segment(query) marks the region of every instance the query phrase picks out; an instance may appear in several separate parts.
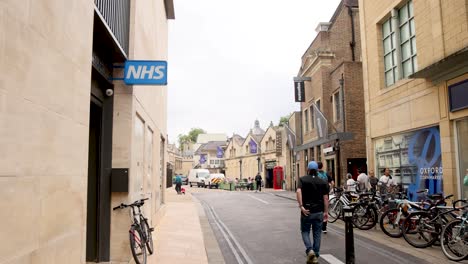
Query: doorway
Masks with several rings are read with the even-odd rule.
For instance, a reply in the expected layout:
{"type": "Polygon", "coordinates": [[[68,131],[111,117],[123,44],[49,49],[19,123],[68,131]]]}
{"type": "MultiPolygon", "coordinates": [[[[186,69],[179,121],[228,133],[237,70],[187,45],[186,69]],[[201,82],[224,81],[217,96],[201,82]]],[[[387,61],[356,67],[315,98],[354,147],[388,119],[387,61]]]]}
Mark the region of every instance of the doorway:
{"type": "Polygon", "coordinates": [[[98,100],[94,99],[90,104],[89,140],[88,163],[87,213],[87,221],[86,244],[86,261],[98,262],[98,235],[99,231],[98,214],[98,206],[99,200],[98,193],[98,189],[100,174],[100,152],[102,128],[102,104],[100,104],[98,100]]]}
{"type": "Polygon", "coordinates": [[[265,180],[265,188],[273,188],[273,169],[266,169],[265,180]]]}
{"type": "Polygon", "coordinates": [[[351,159],[347,159],[347,172],[351,174],[352,174],[354,180],[356,180],[359,173],[359,172],[357,171],[362,170],[360,171],[367,174],[367,167],[366,158],[353,158],[351,159]]]}
{"type": "Polygon", "coordinates": [[[341,184],[341,180],[338,176],[338,178],[336,178],[335,167],[335,160],[334,158],[332,159],[326,159],[326,169],[328,174],[333,178],[335,182],[335,186],[340,186],[341,184]]]}
{"type": "Polygon", "coordinates": [[[105,91],[114,87],[106,80],[93,68],[92,74],[90,102],[88,160],[87,210],[86,221],[86,262],[105,262],[110,260],[110,228],[111,206],[111,194],[110,183],[112,167],[112,139],[113,117],[113,96],[106,96],[105,91]]]}

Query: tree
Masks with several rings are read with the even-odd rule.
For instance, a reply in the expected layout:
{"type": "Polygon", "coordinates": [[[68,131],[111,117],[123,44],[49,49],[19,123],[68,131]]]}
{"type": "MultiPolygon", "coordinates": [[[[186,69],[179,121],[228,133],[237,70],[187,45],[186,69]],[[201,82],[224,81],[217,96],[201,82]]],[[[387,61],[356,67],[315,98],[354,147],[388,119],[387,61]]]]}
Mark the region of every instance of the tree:
{"type": "Polygon", "coordinates": [[[200,128],[192,128],[188,134],[188,136],[191,142],[195,143],[197,140],[199,134],[204,134],[207,132],[200,128]]]}
{"type": "Polygon", "coordinates": [[[280,117],[279,124],[277,125],[281,126],[285,126],[283,125],[288,124],[290,115],[285,115],[287,116],[280,117]]]}
{"type": "Polygon", "coordinates": [[[196,143],[198,135],[206,133],[206,131],[200,128],[192,128],[187,135],[183,134],[179,134],[178,137],[179,147],[180,147],[185,143],[196,143]]]}

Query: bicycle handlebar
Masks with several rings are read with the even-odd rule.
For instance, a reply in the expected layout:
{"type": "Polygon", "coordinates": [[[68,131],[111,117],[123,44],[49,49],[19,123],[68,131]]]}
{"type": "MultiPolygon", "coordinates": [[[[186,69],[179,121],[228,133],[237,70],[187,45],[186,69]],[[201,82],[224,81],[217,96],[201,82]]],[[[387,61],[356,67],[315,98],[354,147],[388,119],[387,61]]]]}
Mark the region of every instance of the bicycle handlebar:
{"type": "Polygon", "coordinates": [[[113,210],[122,209],[126,208],[127,207],[132,207],[136,206],[138,207],[143,206],[144,202],[145,201],[150,199],[148,198],[143,198],[145,199],[141,199],[136,201],[131,204],[126,204],[122,203],[118,206],[113,208],[113,210]]]}

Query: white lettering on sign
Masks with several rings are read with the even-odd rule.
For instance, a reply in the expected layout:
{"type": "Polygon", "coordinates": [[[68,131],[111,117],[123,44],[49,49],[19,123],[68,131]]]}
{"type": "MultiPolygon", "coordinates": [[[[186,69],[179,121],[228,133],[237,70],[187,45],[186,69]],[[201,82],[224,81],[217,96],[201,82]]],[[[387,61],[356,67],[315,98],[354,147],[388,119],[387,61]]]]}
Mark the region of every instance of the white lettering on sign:
{"type": "Polygon", "coordinates": [[[130,65],[129,64],[126,78],[129,79],[152,79],[156,80],[164,78],[164,72],[165,66],[160,65],[155,67],[154,65],[149,66],[147,65],[140,65],[136,67],[135,65],[130,65]]]}

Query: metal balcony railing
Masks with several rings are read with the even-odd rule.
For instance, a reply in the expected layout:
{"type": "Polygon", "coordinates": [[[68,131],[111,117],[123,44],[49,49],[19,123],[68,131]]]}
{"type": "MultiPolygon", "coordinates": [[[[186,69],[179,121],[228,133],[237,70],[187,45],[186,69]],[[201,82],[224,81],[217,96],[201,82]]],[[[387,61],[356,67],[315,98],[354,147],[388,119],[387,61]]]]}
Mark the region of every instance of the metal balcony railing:
{"type": "Polygon", "coordinates": [[[95,4],[105,21],[114,35],[117,41],[125,53],[128,55],[129,45],[130,4],[130,0],[95,0],[95,4]]]}

